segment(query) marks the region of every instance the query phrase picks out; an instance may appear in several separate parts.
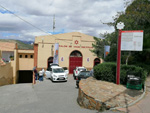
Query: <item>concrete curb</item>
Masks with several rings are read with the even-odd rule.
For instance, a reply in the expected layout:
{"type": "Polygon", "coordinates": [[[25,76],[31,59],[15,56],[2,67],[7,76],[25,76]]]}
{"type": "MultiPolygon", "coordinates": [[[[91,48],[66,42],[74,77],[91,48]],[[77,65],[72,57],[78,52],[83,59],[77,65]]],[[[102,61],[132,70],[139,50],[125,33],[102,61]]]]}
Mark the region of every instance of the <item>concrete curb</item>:
{"type": "Polygon", "coordinates": [[[125,108],[131,106],[135,104],[142,99],[143,99],[144,95],[145,96],[147,88],[146,89],[146,85],[145,85],[143,94],[136,100],[133,102],[125,106],[121,107],[110,108],[110,110],[115,110],[122,111],[118,109],[122,108],[125,108]]]}

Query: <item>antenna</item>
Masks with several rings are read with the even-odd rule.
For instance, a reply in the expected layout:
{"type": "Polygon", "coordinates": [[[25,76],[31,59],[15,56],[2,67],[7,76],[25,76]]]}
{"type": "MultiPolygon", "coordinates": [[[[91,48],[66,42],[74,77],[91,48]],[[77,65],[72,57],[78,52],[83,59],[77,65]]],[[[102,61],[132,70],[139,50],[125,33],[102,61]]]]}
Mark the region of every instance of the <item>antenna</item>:
{"type": "Polygon", "coordinates": [[[53,20],[53,34],[55,30],[55,15],[54,13],[53,20]]]}

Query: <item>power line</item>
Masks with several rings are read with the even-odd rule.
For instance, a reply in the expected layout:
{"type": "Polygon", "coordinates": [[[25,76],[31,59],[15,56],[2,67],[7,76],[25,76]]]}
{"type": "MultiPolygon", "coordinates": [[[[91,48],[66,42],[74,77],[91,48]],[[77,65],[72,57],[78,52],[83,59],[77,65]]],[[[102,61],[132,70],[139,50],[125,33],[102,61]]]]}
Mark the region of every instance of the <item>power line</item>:
{"type": "MultiPolygon", "coordinates": [[[[21,20],[33,27],[49,35],[50,35],[50,34],[36,26],[29,22],[19,16],[15,14],[11,11],[4,7],[5,6],[0,5],[0,7],[1,7],[7,11],[11,13],[9,14],[12,14],[21,20]]],[[[57,38],[55,39],[60,39],[52,35],[50,36],[57,38]]],[[[65,42],[68,43],[70,43],[63,40],[60,40],[65,42]]]]}
{"type": "Polygon", "coordinates": [[[30,23],[22,18],[15,14],[11,11],[1,5],[0,6],[1,7],[6,10],[12,14],[26,23],[39,30],[47,34],[50,34],[48,33],[34,25],[30,23]]]}

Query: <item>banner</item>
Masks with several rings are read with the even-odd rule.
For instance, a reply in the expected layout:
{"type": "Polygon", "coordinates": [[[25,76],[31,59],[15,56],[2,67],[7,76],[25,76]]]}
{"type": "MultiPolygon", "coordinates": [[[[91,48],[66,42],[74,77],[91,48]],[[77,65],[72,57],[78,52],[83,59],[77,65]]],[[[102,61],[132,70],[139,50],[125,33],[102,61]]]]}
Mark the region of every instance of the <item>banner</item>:
{"type": "Polygon", "coordinates": [[[110,50],[110,46],[104,46],[104,58],[109,54],[110,50]]]}
{"type": "Polygon", "coordinates": [[[58,57],[59,53],[58,55],[59,51],[58,53],[59,49],[59,45],[60,44],[56,43],[55,44],[54,50],[55,48],[54,52],[53,63],[58,64],[58,63],[59,57],[58,59],[59,55],[58,57]]]}

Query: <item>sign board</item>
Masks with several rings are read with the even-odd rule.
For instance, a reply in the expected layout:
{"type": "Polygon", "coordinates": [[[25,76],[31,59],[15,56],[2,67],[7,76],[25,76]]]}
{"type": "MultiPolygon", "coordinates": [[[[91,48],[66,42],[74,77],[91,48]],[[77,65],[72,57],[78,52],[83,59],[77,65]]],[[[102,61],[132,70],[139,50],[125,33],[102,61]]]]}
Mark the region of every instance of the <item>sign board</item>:
{"type": "Polygon", "coordinates": [[[121,22],[117,23],[117,27],[116,25],[117,29],[121,29],[120,30],[124,28],[124,26],[125,26],[123,22],[121,22]]]}
{"type": "Polygon", "coordinates": [[[87,62],[91,61],[90,60],[90,58],[87,58],[87,62]]]}
{"type": "Polygon", "coordinates": [[[64,61],[64,57],[61,57],[61,61],[64,61]]]}
{"type": "Polygon", "coordinates": [[[143,49],[143,30],[136,30],[134,31],[122,31],[121,36],[121,51],[142,51],[143,49]]]}

